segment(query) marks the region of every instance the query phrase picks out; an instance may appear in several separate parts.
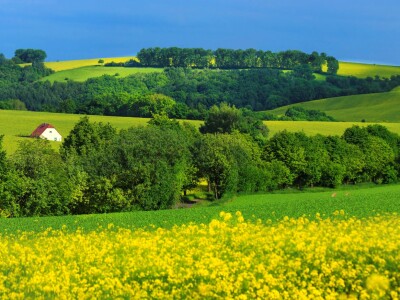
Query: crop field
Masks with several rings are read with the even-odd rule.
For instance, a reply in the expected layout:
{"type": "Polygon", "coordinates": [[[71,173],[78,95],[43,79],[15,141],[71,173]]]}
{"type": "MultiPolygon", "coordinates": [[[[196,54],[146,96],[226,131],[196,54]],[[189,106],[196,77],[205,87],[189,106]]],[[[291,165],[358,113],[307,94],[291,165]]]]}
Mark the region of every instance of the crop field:
{"type": "Polygon", "coordinates": [[[136,60],[138,59],[134,56],[130,56],[126,57],[102,58],[85,59],[79,60],[71,60],[52,62],[45,62],[46,67],[50,68],[57,72],[61,71],[66,70],[84,67],[91,66],[97,66],[101,65],[97,62],[101,59],[103,59],[105,64],[106,63],[115,62],[119,63],[120,62],[124,62],[128,61],[132,59],[136,60]]]}
{"type": "Polygon", "coordinates": [[[339,66],[338,75],[349,76],[354,76],[362,78],[369,77],[374,77],[377,75],[381,77],[389,78],[393,75],[400,75],[400,66],[390,66],[386,65],[368,64],[361,63],[345,62],[340,61],[339,66]]]}
{"type": "Polygon", "coordinates": [[[87,66],[83,67],[60,71],[50,75],[42,78],[41,81],[48,81],[52,82],[56,81],[60,82],[70,80],[81,82],[85,81],[90,78],[99,77],[105,75],[115,76],[120,78],[139,73],[146,73],[161,72],[164,70],[161,68],[139,68],[117,67],[93,66],[87,66]]]}
{"type": "Polygon", "coordinates": [[[391,92],[346,96],[310,101],[282,107],[270,111],[270,112],[277,115],[283,115],[290,106],[299,106],[308,109],[313,109],[322,111],[340,121],[344,121],[351,122],[365,120],[368,122],[400,122],[400,91],[398,87],[391,92]]]}
{"type": "MultiPolygon", "coordinates": [[[[58,132],[64,137],[68,135],[70,131],[83,115],[69,114],[62,114],[42,112],[20,111],[0,110],[0,135],[4,135],[4,139],[3,146],[9,154],[14,153],[18,146],[18,142],[25,139],[42,123],[49,123],[55,126],[58,132]]],[[[345,129],[353,125],[366,126],[371,123],[353,122],[318,122],[296,121],[264,121],[270,130],[270,137],[276,133],[283,130],[287,130],[291,132],[302,131],[309,135],[321,134],[326,135],[341,135],[345,129]]],[[[133,126],[145,125],[150,119],[142,118],[119,117],[111,116],[88,116],[92,122],[98,122],[109,123],[118,129],[126,129],[133,126]]],[[[382,123],[390,130],[400,134],[400,123],[382,123]]],[[[188,122],[198,127],[202,124],[202,121],[197,121],[189,120],[188,122]]],[[[56,150],[60,146],[60,142],[50,142],[56,150]]]]}
{"type": "Polygon", "coordinates": [[[209,207],[162,211],[67,217],[13,219],[0,219],[0,297],[5,299],[46,298],[68,299],[105,298],[141,299],[146,298],[174,299],[179,298],[202,299],[206,298],[269,299],[398,299],[400,292],[400,248],[399,185],[364,189],[352,189],[324,192],[285,194],[247,195],[209,207]]]}

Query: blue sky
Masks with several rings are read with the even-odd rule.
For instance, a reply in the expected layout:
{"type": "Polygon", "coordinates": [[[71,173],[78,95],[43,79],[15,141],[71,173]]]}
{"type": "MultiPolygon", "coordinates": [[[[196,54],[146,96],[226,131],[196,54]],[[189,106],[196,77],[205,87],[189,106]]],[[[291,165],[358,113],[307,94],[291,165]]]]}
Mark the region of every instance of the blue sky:
{"type": "Polygon", "coordinates": [[[70,0],[66,1],[46,0],[0,0],[0,52],[10,58],[17,48],[33,48],[46,50],[49,61],[86,58],[95,58],[134,55],[142,48],[158,46],[199,47],[210,49],[224,48],[241,49],[251,48],[276,51],[294,49],[306,52],[316,51],[323,52],[345,61],[356,61],[400,65],[400,2],[396,0],[268,0],[128,0],[70,0]]]}

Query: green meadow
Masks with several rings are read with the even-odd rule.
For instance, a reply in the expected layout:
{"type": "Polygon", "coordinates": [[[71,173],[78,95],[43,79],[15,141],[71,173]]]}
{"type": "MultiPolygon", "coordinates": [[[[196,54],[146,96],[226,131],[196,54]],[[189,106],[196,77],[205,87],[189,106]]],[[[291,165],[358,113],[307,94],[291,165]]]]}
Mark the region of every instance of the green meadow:
{"type": "MultiPolygon", "coordinates": [[[[0,110],[0,134],[5,136],[3,146],[9,154],[14,153],[18,146],[18,142],[26,139],[33,132],[36,127],[42,123],[49,123],[55,126],[59,132],[64,138],[68,135],[70,131],[83,115],[51,113],[45,112],[17,111],[0,110]]],[[[309,135],[321,134],[326,135],[340,135],[348,128],[354,125],[365,126],[371,123],[353,122],[319,122],[297,121],[264,121],[270,130],[270,136],[282,130],[287,130],[291,132],[302,131],[309,135]]],[[[145,125],[150,119],[142,118],[121,117],[109,116],[90,116],[91,122],[98,122],[109,123],[118,129],[125,129],[134,126],[145,125]]],[[[400,123],[383,123],[390,130],[400,134],[400,123]]],[[[198,127],[203,121],[194,121],[192,120],[188,122],[198,127]]],[[[51,142],[54,148],[58,150],[60,143],[58,142],[51,142]]]]}
{"type": "Polygon", "coordinates": [[[299,106],[308,109],[320,110],[340,121],[344,121],[351,122],[364,120],[368,122],[400,122],[400,92],[399,88],[397,88],[391,92],[346,96],[310,101],[282,107],[270,111],[270,112],[277,115],[283,115],[290,106],[299,106]]]}
{"type": "Polygon", "coordinates": [[[302,192],[287,190],[277,193],[242,195],[213,202],[208,202],[206,205],[184,209],[177,209],[153,211],[144,211],[85,215],[50,217],[41,217],[5,219],[0,219],[0,233],[15,233],[19,231],[40,232],[48,228],[57,229],[65,228],[73,232],[79,227],[84,231],[98,230],[100,228],[106,228],[111,222],[115,227],[130,228],[170,228],[176,225],[195,223],[207,223],[218,217],[220,211],[232,212],[241,211],[245,219],[254,220],[258,219],[275,221],[281,219],[285,216],[294,217],[306,216],[312,219],[319,213],[322,218],[332,217],[335,211],[343,210],[347,216],[366,217],[378,214],[391,213],[400,213],[400,203],[398,199],[400,192],[400,185],[389,185],[387,186],[348,186],[334,190],[326,189],[322,190],[310,189],[302,192]]]}

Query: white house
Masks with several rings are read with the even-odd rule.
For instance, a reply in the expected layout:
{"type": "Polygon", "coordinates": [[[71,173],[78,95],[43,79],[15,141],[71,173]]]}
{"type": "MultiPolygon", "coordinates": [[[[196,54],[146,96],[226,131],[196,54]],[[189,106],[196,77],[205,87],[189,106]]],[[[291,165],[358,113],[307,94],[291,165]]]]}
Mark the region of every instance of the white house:
{"type": "Polygon", "coordinates": [[[31,137],[40,138],[46,139],[52,141],[62,141],[62,137],[57,131],[54,127],[53,125],[47,123],[43,123],[40,125],[32,132],[31,137]]]}

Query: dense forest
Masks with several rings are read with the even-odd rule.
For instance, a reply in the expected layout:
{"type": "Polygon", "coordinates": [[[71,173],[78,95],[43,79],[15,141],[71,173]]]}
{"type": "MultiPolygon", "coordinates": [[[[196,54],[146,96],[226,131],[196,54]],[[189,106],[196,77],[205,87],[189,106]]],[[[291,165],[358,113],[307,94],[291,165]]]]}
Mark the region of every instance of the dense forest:
{"type": "Polygon", "coordinates": [[[343,136],[307,136],[303,133],[280,132],[268,139],[268,129],[258,120],[232,106],[224,104],[212,108],[200,131],[191,125],[171,120],[165,115],[156,115],[147,126],[118,131],[110,125],[90,122],[87,117],[82,118],[64,140],[59,153],[53,150],[48,140],[23,141],[15,153],[8,158],[0,146],[0,214],[7,217],[76,214],[139,210],[154,210],[174,207],[180,200],[185,191],[194,187],[203,179],[207,180],[211,197],[218,199],[227,194],[241,192],[264,192],[291,187],[300,188],[318,186],[331,187],[362,182],[389,183],[399,181],[400,137],[379,125],[372,125],[362,128],[356,126],[346,130],[343,136]]]}
{"type": "MultiPolygon", "coordinates": [[[[29,66],[22,67],[14,62],[22,58],[5,59],[4,55],[0,55],[0,109],[26,109],[36,111],[43,111],[88,114],[130,116],[150,117],[154,114],[165,113],[172,118],[203,119],[207,116],[209,108],[224,102],[243,108],[258,111],[266,110],[289,104],[330,97],[388,91],[400,84],[400,75],[389,78],[370,77],[363,79],[333,75],[326,75],[326,80],[316,80],[313,73],[320,69],[321,57],[329,58],[328,56],[313,54],[307,55],[298,51],[286,51],[294,57],[299,57],[303,59],[291,59],[290,71],[267,67],[241,69],[240,65],[234,69],[198,69],[190,67],[168,67],[161,73],[138,74],[123,78],[108,76],[90,79],[85,82],[75,82],[70,80],[52,83],[38,80],[53,72],[40,61],[42,57],[37,53],[40,58],[29,66]]],[[[219,53],[223,50],[219,49],[215,53],[215,62],[221,61],[219,53]]],[[[248,51],[232,51],[223,52],[234,53],[247,53],[248,51]]],[[[139,57],[152,50],[141,50],[139,57]]],[[[290,57],[282,52],[276,56],[290,57]]],[[[282,67],[289,67],[286,62],[282,67]]]]}

